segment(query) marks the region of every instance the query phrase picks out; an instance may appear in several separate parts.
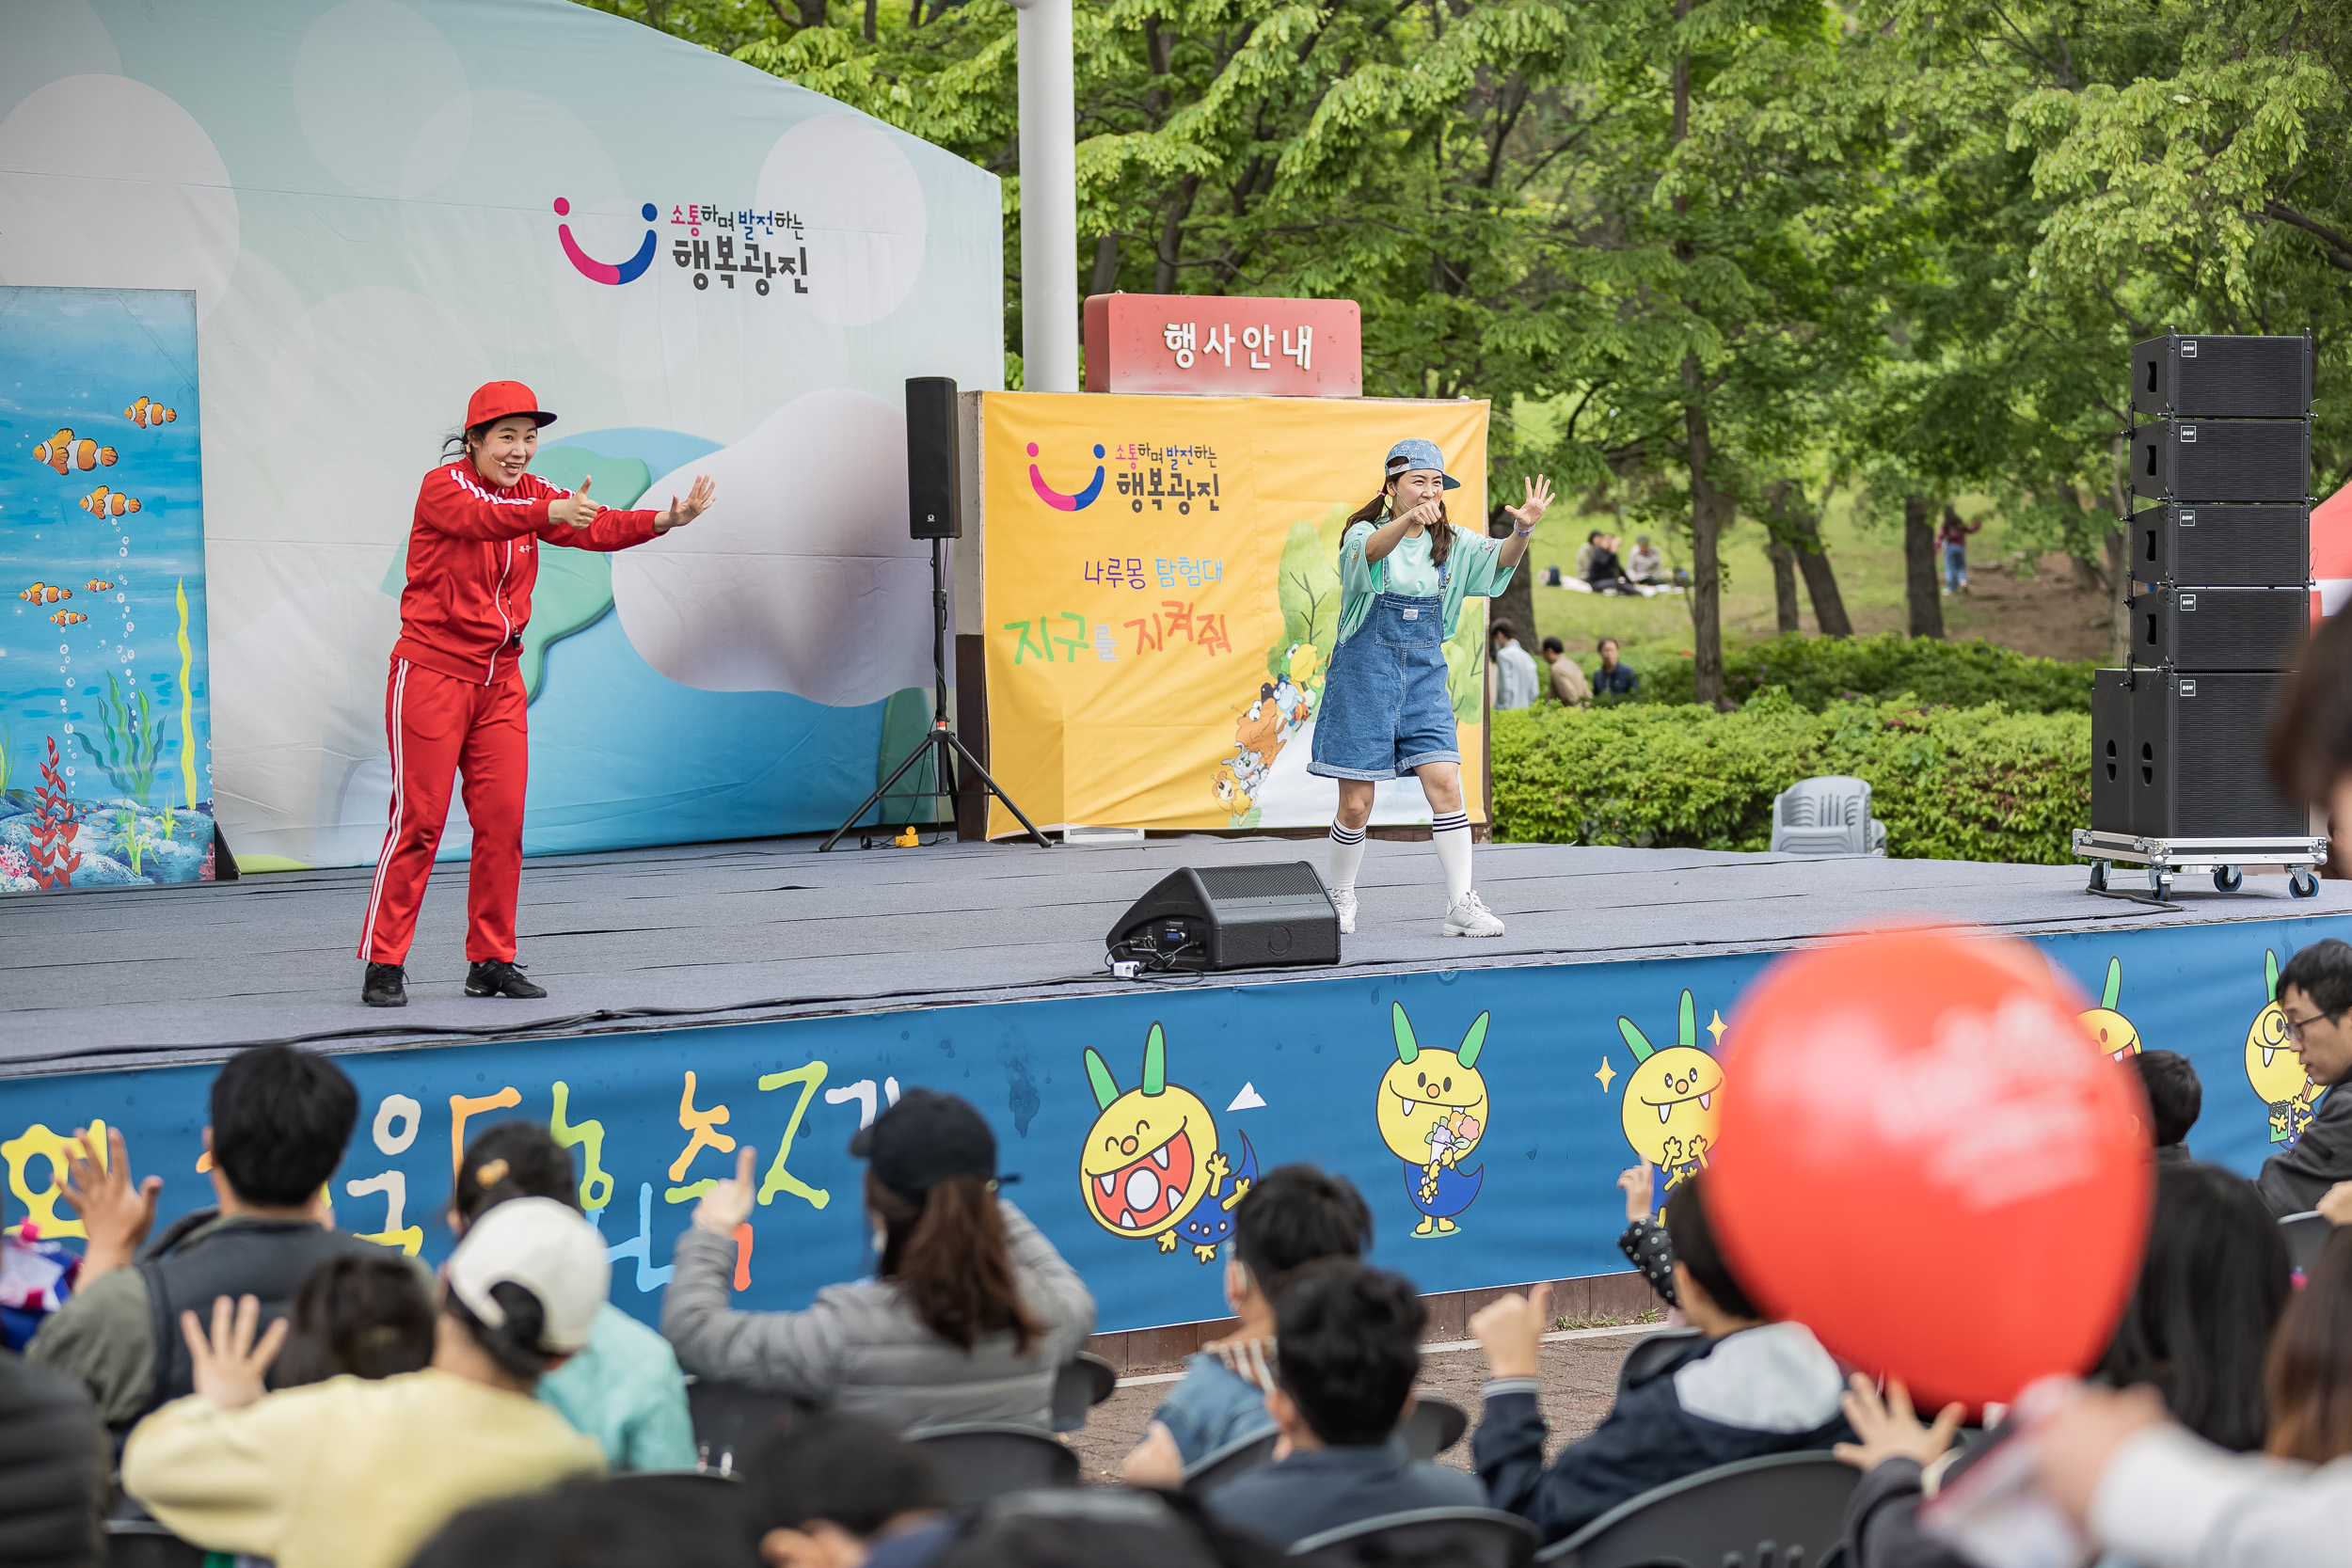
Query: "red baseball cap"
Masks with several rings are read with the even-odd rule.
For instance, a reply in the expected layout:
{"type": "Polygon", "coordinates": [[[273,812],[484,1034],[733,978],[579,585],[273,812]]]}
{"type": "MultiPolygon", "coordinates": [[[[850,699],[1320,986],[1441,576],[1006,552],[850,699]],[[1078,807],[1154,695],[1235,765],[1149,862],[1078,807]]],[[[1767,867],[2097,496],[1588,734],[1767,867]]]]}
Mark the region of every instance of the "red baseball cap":
{"type": "Polygon", "coordinates": [[[538,408],[536,397],[529,387],[519,381],[504,380],[485,384],[472,394],[468,405],[464,426],[469,429],[518,414],[532,419],[541,428],[554,421],[557,416],[538,408]]]}

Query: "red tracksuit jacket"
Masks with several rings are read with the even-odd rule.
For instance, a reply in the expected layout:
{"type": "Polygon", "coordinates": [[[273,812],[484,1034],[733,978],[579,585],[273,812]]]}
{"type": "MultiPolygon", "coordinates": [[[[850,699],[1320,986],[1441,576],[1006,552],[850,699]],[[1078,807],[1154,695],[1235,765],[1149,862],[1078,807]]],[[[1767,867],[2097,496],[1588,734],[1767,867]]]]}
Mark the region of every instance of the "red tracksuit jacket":
{"type": "Polygon", "coordinates": [[[506,490],[491,486],[468,459],[461,457],[428,473],[420,490],[408,546],[406,584],[401,598],[402,631],[391,656],[460,680],[487,685],[513,673],[519,654],[537,573],[537,543],[612,552],[655,537],[655,511],[606,510],[585,530],[549,520],[548,503],[573,494],[527,472],[506,490]]]}

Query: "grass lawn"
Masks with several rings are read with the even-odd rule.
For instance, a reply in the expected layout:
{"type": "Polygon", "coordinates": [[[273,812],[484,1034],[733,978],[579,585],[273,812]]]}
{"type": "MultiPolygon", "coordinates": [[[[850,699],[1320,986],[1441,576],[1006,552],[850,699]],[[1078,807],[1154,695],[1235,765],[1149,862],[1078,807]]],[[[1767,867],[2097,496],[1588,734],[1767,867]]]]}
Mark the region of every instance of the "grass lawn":
{"type": "MultiPolygon", "coordinates": [[[[2102,657],[2106,650],[2104,600],[2076,588],[2061,556],[2044,557],[2036,575],[2020,579],[2009,568],[2008,531],[1984,498],[1965,497],[1957,503],[1963,517],[1988,519],[1970,542],[1972,593],[1942,599],[1947,638],[1986,640],[2030,654],[2065,658],[2102,657]]],[[[1624,662],[1639,673],[1689,655],[1694,643],[1687,596],[1619,597],[1542,586],[1541,570],[1554,563],[1572,574],[1577,547],[1590,530],[1619,527],[1609,515],[1572,515],[1561,510],[1546,520],[1531,551],[1537,576],[1533,592],[1539,637],[1557,635],[1587,672],[1598,664],[1594,646],[1604,634],[1619,639],[1624,662]]],[[[1899,515],[1878,520],[1858,518],[1854,496],[1835,495],[1822,523],[1823,539],[1856,633],[1903,630],[1908,623],[1899,515]]],[[[1772,580],[1762,525],[1742,516],[1724,535],[1721,546],[1728,576],[1722,595],[1723,635],[1727,645],[1771,638],[1776,633],[1772,580]]],[[[1657,539],[1669,565],[1688,565],[1687,543],[1669,534],[1657,539]]],[[[1800,577],[1801,627],[1809,634],[1816,626],[1800,577]]]]}

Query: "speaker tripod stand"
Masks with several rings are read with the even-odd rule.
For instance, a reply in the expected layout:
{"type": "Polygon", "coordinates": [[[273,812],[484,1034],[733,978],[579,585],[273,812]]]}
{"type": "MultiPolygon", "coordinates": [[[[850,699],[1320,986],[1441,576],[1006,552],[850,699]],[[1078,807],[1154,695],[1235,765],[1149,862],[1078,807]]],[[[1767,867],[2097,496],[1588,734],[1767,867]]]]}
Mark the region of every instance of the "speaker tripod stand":
{"type": "Polygon", "coordinates": [[[934,784],[929,793],[934,800],[947,800],[952,821],[956,796],[956,765],[959,758],[993,797],[1003,802],[1038,847],[1053,847],[948,726],[946,713],[946,643],[947,622],[947,598],[944,574],[943,540],[931,539],[931,562],[934,631],[933,661],[935,681],[933,716],[928,733],[878,788],[857,806],[819,847],[819,852],[830,851],[866,812],[891,793],[901,778],[924,759],[932,761],[934,784]]]}

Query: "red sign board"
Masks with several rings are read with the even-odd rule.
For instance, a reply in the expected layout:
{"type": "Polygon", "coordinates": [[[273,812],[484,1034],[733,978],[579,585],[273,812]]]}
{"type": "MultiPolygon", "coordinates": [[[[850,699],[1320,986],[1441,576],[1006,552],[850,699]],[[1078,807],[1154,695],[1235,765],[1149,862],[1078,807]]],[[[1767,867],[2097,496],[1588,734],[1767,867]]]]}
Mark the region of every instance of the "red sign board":
{"type": "Polygon", "coordinates": [[[1089,296],[1083,316],[1087,391],[1161,394],[1358,397],[1362,391],[1360,309],[1354,300],[1283,299],[1237,296],[1116,294],[1089,296]]]}

